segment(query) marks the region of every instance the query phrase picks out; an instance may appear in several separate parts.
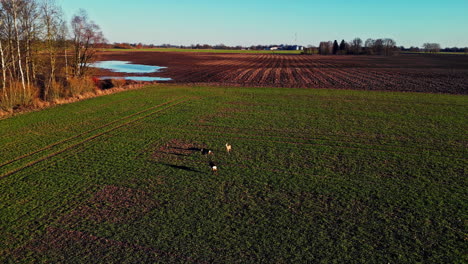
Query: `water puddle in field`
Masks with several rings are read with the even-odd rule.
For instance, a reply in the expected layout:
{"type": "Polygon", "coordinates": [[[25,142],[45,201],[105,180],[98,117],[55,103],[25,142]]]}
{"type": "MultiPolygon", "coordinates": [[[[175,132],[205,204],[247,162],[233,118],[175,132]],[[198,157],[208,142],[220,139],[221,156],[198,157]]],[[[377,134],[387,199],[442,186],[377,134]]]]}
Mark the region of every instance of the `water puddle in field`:
{"type": "Polygon", "coordinates": [[[114,72],[125,73],[152,73],[160,71],[160,70],[165,68],[167,67],[152,66],[136,64],[132,64],[131,62],[127,61],[101,61],[92,64],[92,67],[106,69],[110,70],[114,72]]]}
{"type": "Polygon", "coordinates": [[[139,76],[126,76],[122,77],[112,76],[105,76],[101,77],[98,77],[102,80],[115,79],[122,79],[136,81],[170,81],[173,79],[169,78],[157,77],[139,76]]]}
{"type": "MultiPolygon", "coordinates": [[[[99,61],[91,64],[92,67],[104,69],[119,73],[131,73],[136,74],[153,73],[158,72],[163,69],[167,67],[153,66],[137,64],[133,64],[128,61],[99,61]]],[[[128,76],[116,77],[104,76],[99,79],[121,79],[137,81],[169,81],[173,79],[169,78],[158,77],[144,76],[128,76]]]]}

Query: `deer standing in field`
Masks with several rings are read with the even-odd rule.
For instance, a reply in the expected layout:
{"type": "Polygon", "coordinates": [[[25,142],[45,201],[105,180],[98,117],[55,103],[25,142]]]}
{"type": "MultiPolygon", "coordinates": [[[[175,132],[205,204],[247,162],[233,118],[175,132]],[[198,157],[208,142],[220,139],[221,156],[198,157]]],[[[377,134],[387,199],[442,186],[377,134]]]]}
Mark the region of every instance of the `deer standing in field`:
{"type": "Polygon", "coordinates": [[[228,153],[230,153],[232,149],[232,146],[230,144],[226,143],[226,149],[228,153]]]}
{"type": "Polygon", "coordinates": [[[212,155],[214,154],[213,151],[208,149],[202,148],[201,150],[201,154],[204,155],[212,155]]]}
{"type": "Polygon", "coordinates": [[[209,163],[210,169],[211,167],[212,174],[216,174],[218,173],[218,169],[216,164],[214,162],[210,161],[209,163]]]}

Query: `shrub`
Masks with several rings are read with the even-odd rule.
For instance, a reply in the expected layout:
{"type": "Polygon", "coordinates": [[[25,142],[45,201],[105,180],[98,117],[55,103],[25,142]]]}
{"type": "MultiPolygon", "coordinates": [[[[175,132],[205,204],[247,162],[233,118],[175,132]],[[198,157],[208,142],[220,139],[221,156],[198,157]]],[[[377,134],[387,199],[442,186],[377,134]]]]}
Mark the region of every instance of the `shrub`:
{"type": "Polygon", "coordinates": [[[70,96],[74,97],[88,92],[92,92],[94,91],[96,87],[92,79],[84,77],[84,78],[73,77],[68,79],[68,83],[66,89],[66,96],[70,96]]]}
{"type": "Polygon", "coordinates": [[[11,82],[5,89],[5,90],[0,92],[0,108],[4,110],[9,112],[22,106],[29,106],[33,104],[33,100],[37,95],[38,89],[33,86],[28,86],[24,89],[21,82],[11,82]]]}
{"type": "Polygon", "coordinates": [[[48,92],[44,99],[47,101],[53,101],[58,99],[64,96],[66,96],[63,85],[60,83],[56,81],[52,81],[48,90],[48,92]]]}
{"type": "Polygon", "coordinates": [[[114,87],[118,87],[118,88],[122,87],[126,84],[126,80],[124,79],[111,79],[112,86],[114,87]]]}

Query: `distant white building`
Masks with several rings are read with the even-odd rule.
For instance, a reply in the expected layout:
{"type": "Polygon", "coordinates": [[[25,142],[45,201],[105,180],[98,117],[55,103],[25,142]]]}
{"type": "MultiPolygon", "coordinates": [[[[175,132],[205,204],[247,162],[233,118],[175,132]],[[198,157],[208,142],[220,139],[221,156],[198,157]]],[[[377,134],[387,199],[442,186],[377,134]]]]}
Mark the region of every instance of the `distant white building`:
{"type": "Polygon", "coordinates": [[[266,48],[266,50],[276,51],[277,50],[304,50],[304,47],[299,45],[281,45],[279,46],[274,46],[266,48]]]}

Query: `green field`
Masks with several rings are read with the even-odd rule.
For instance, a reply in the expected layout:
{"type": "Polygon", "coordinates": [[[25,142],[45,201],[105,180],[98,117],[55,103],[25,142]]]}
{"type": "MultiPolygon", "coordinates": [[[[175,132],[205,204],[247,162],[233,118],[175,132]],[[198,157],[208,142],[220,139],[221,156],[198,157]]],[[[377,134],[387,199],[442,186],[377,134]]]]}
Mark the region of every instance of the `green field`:
{"type": "Polygon", "coordinates": [[[212,49],[192,49],[170,48],[154,48],[150,49],[104,49],[104,51],[123,52],[193,52],[198,53],[196,52],[205,53],[238,53],[259,54],[300,54],[303,52],[299,50],[277,50],[273,51],[267,50],[234,50],[212,49]]]}
{"type": "Polygon", "coordinates": [[[158,85],[96,98],[13,117],[0,122],[0,262],[41,263],[192,263],[467,263],[467,142],[466,137],[468,112],[466,96],[429,94],[334,90],[198,87],[158,85]],[[211,174],[208,164],[210,158],[220,167],[217,175],[211,174]],[[212,148],[214,155],[205,157],[197,148],[212,148]],[[225,142],[232,144],[234,152],[226,154],[225,142]]]}

